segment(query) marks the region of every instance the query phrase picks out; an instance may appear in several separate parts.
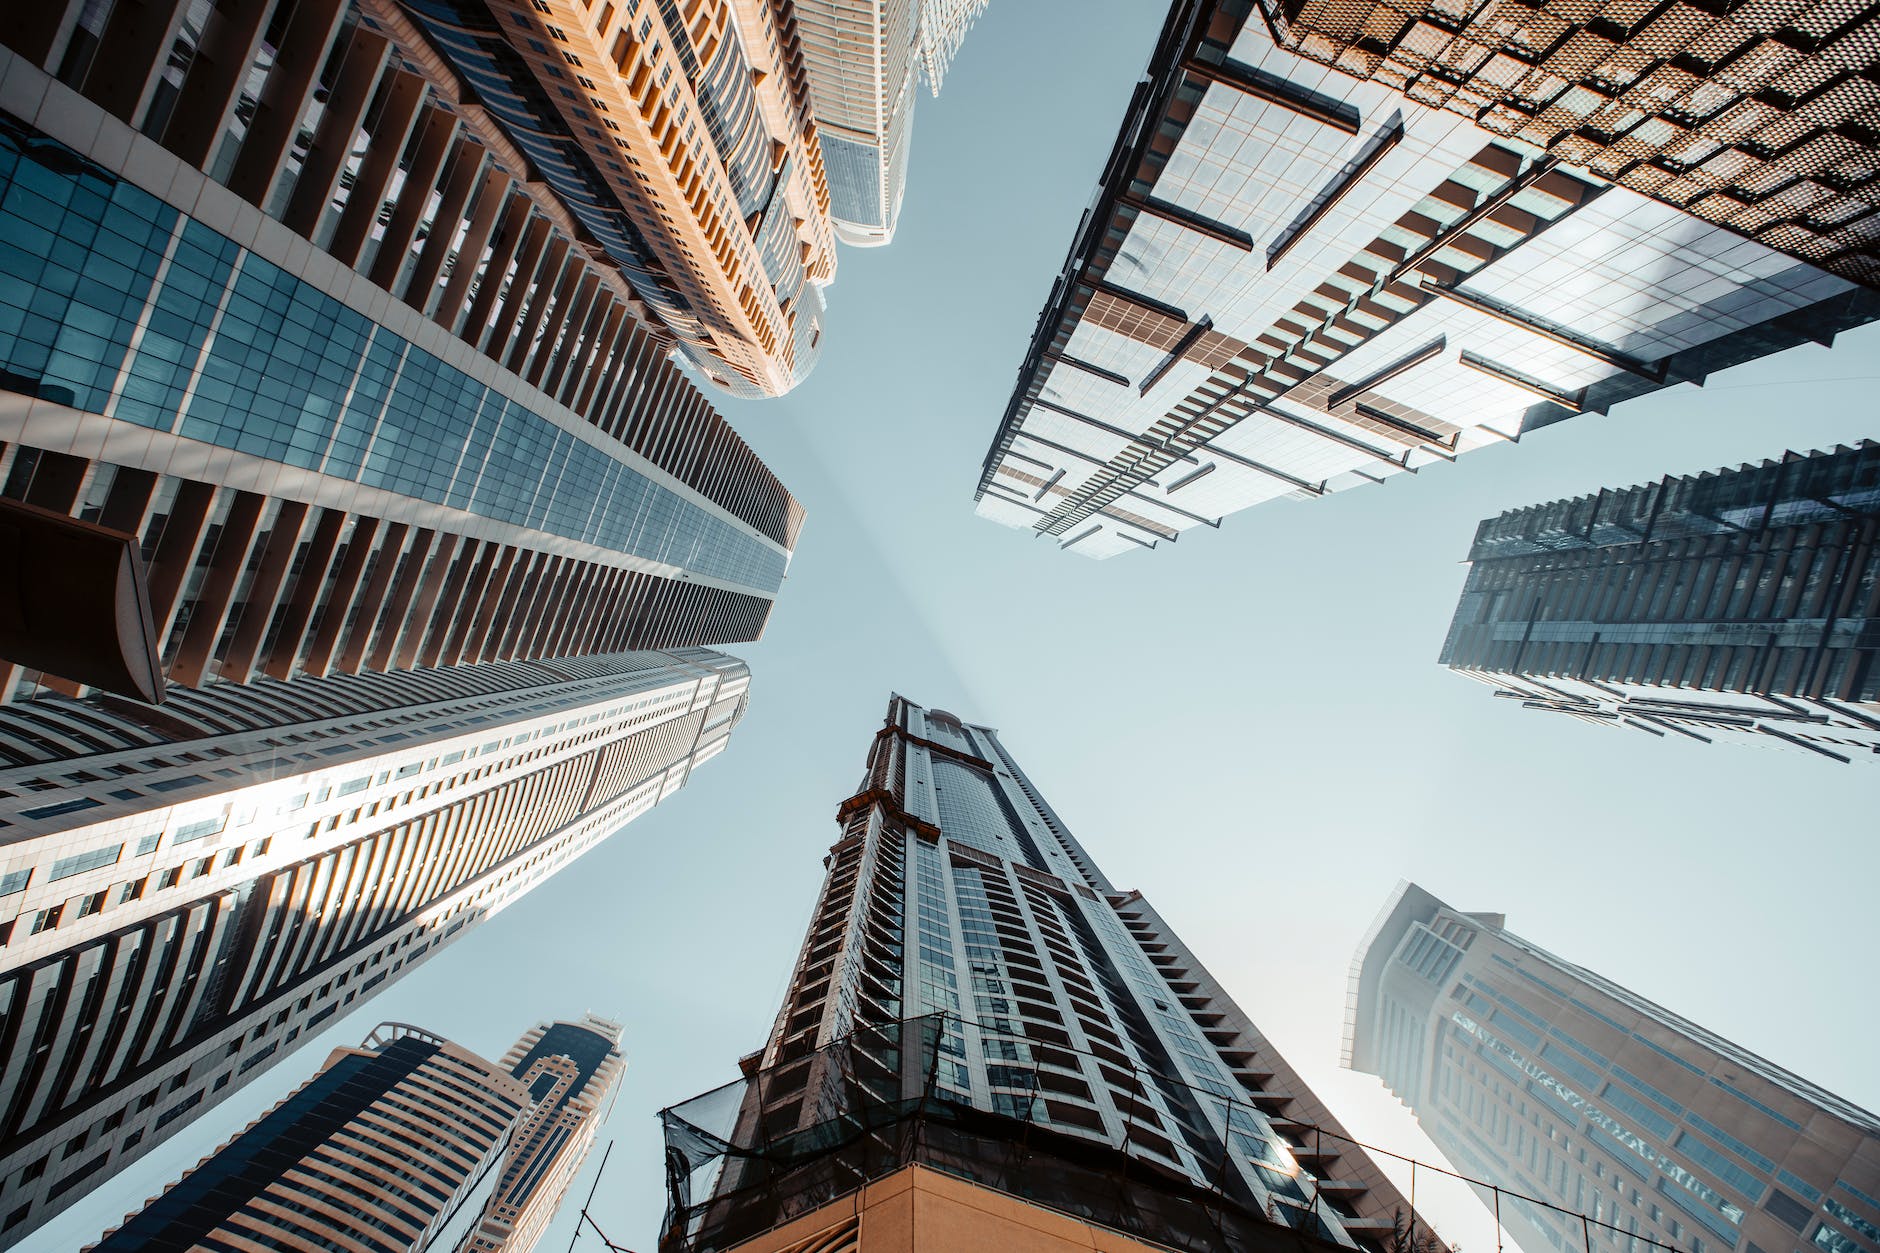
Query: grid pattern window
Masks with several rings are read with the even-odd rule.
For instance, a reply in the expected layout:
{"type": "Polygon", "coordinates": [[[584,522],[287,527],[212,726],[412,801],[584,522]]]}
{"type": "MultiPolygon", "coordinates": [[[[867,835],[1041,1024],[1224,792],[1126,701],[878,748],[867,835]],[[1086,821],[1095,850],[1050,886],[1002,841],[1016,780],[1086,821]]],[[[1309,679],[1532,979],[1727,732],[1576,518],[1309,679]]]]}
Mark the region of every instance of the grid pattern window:
{"type": "Polygon", "coordinates": [[[13,124],[0,129],[0,386],[81,409],[687,570],[773,594],[788,561],[777,548],[640,474],[604,450],[465,374],[50,139],[13,124]]]}
{"type": "Polygon", "coordinates": [[[947,838],[1003,858],[1023,858],[1019,834],[993,779],[981,770],[936,756],[933,762],[934,785],[939,804],[940,826],[947,838]]]}

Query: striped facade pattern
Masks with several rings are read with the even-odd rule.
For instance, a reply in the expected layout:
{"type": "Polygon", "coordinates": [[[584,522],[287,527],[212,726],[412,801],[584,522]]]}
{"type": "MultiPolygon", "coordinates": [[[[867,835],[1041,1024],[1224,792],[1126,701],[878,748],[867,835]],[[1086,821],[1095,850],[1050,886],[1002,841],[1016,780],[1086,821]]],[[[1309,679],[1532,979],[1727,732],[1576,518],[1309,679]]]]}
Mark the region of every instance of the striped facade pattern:
{"type": "MultiPolygon", "coordinates": [[[[140,536],[148,564],[150,593],[166,675],[172,684],[242,683],[264,675],[278,679],[756,640],[772,605],[768,598],[616,568],[497,539],[483,539],[15,444],[0,449],[0,494],[140,536]]],[[[29,693],[21,667],[0,661],[0,689],[16,699],[29,693]]],[[[38,689],[75,696],[83,690],[67,680],[40,674],[38,689]]]]}
{"type": "Polygon", "coordinates": [[[476,104],[455,98],[449,74],[430,79],[411,70],[345,0],[210,7],[202,20],[186,0],[96,5],[73,1],[21,7],[0,24],[0,43],[210,177],[451,334],[787,547],[801,519],[801,509],[670,359],[671,342],[546,186],[529,180],[529,163],[476,104]]]}
{"type": "Polygon", "coordinates": [[[360,1048],[335,1050],[317,1074],[86,1252],[117,1253],[155,1248],[186,1248],[235,1253],[258,1248],[307,1253],[335,1250],[395,1253],[428,1248],[496,1166],[529,1102],[528,1088],[503,1069],[461,1047],[402,1024],[382,1024],[360,1048]]]}
{"type": "Polygon", "coordinates": [[[1714,742],[1752,742],[1806,749],[1835,760],[1880,763],[1880,443],[1858,445],[1615,490],[1510,511],[1482,522],[1468,556],[1470,571],[1439,660],[1528,709],[1562,713],[1591,723],[1714,742]]]}
{"type": "MultiPolygon", "coordinates": [[[[692,769],[721,750],[744,708],[747,674],[741,663],[703,649],[630,655],[207,688],[208,694],[276,710],[268,725],[149,746],[0,772],[10,818],[44,834],[7,848],[0,922],[0,1248],[13,1243],[127,1160],[140,1155],[322,1025],[684,785],[692,769]],[[378,688],[365,712],[344,713],[364,688],[378,688]],[[98,775],[122,786],[101,804],[98,775]],[[210,777],[211,765],[242,780],[210,777]]],[[[90,722],[120,728],[131,720],[102,708],[90,722]]],[[[201,694],[192,693],[199,723],[218,715],[201,694]]]]}
{"type": "Polygon", "coordinates": [[[688,5],[590,6],[567,0],[464,2],[460,0],[363,0],[361,8],[435,84],[462,78],[489,106],[489,120],[528,155],[561,199],[609,247],[613,260],[689,359],[717,386],[744,397],[782,394],[806,377],[819,352],[823,288],[835,277],[834,240],[820,150],[816,144],[792,8],[775,0],[716,0],[688,5]]]}
{"type": "MultiPolygon", "coordinates": [[[[535,528],[547,508],[582,517],[586,481],[547,475],[528,526],[249,453],[111,415],[124,394],[127,364],[105,405],[30,373],[0,372],[0,494],[130,533],[142,541],[166,678],[175,685],[456,664],[506,658],[756,640],[771,607],[767,576],[708,577],[686,567],[723,568],[716,538],[699,545],[689,528],[700,524],[777,564],[794,544],[803,511],[671,359],[671,344],[611,268],[575,242],[584,230],[478,111],[408,70],[351,7],[319,0],[224,11],[219,6],[51,5],[0,21],[0,69],[9,102],[29,117],[7,119],[9,142],[59,177],[138,187],[217,233],[260,273],[265,260],[318,297],[370,315],[381,338],[396,332],[411,354],[476,363],[490,381],[491,408],[527,409],[538,430],[641,485],[651,506],[642,530],[671,562],[535,528]],[[250,72],[224,81],[242,57],[250,72]]],[[[57,289],[57,279],[33,292],[32,263],[9,257],[6,329],[57,289]]],[[[0,663],[0,700],[82,692],[69,682],[0,663]]],[[[437,410],[404,415],[400,427],[471,422],[412,383],[412,398],[437,410]]],[[[178,365],[192,395],[211,363],[207,347],[178,365]]],[[[70,304],[65,334],[99,311],[70,304]]],[[[205,307],[186,353],[217,325],[205,307]]],[[[152,247],[140,263],[164,273],[171,258],[152,247]]],[[[94,257],[126,243],[100,231],[94,257]]],[[[153,301],[144,318],[175,316],[153,301]]]]}
{"type": "MultiPolygon", "coordinates": [[[[1361,1249],[1389,1249],[1392,1215],[1408,1210],[1403,1196],[1140,893],[1115,890],[990,730],[895,696],[872,744],[861,789],[837,809],[842,834],[825,859],[826,877],[762,1060],[763,1083],[750,1087],[738,1134],[765,1145],[829,1133],[824,1120],[844,1103],[836,1085],[853,1081],[882,1101],[906,1097],[899,1027],[911,1019],[944,1014],[929,1095],[1116,1148],[1155,1170],[1254,1198],[1271,1219],[1361,1249]],[[845,1040],[855,1055],[850,1077],[826,1062],[827,1050],[845,1040]]],[[[715,1194],[731,1197],[760,1177],[728,1164],[715,1194]]],[[[1041,1171],[1028,1199],[1050,1205],[1054,1180],[1041,1171]]]]}
{"type": "Polygon", "coordinates": [[[1473,6],[1357,0],[1270,0],[1261,6],[1287,45],[1314,60],[1475,119],[1486,128],[1546,149],[1569,162],[1868,286],[1880,286],[1880,141],[1876,140],[1872,70],[1880,44],[1880,6],[1858,0],[1797,0],[1717,7],[1680,0],[1635,4],[1593,4],[1558,10],[1498,3],[1473,6]]]}
{"type": "Polygon", "coordinates": [[[1255,0],[1182,0],[1174,5],[1044,310],[982,468],[975,497],[982,517],[1056,539],[1061,547],[1096,560],[1153,547],[1267,500],[1311,499],[1453,462],[1462,455],[1807,342],[1823,343],[1880,315],[1875,292],[1632,189],[1584,172],[1557,154],[1373,84],[1339,77],[1275,42],[1255,0]]]}

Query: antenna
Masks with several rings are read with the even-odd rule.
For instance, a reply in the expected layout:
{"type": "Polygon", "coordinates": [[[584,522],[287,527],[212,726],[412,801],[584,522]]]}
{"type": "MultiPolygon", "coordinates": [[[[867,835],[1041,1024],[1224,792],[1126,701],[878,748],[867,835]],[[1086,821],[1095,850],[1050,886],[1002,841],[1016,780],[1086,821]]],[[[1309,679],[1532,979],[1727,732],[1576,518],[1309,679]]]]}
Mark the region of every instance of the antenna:
{"type": "Polygon", "coordinates": [[[580,1211],[580,1217],[568,1247],[569,1253],[573,1253],[576,1242],[582,1234],[583,1225],[590,1226],[611,1253],[633,1253],[629,1249],[612,1241],[592,1218],[589,1209],[612,1149],[614,1141],[610,1140],[607,1146],[588,1195],[580,1211]]]}

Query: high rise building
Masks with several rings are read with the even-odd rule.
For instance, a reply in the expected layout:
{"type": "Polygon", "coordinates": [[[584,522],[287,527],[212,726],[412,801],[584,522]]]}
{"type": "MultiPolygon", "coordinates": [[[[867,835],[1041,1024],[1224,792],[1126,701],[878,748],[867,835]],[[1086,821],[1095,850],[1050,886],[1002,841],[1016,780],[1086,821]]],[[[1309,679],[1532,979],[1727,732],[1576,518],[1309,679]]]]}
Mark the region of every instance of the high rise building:
{"type": "Polygon", "coordinates": [[[931,91],[937,96],[946,68],[987,0],[799,0],[794,0],[831,202],[831,214],[837,239],[853,246],[873,247],[891,243],[903,198],[917,95],[916,78],[924,73],[931,91]]]}
{"type": "MultiPolygon", "coordinates": [[[[977,484],[978,513],[1096,559],[1156,546],[1248,506],[1283,497],[1302,500],[1423,470],[1483,447],[1801,343],[1822,342],[1880,315],[1880,293],[1637,190],[1575,167],[1519,135],[1334,72],[1279,45],[1252,0],[1177,0],[1030,343],[977,484]]],[[[1519,8],[1510,28],[1540,10],[1519,8]]]]}
{"type": "Polygon", "coordinates": [[[579,1022],[542,1023],[525,1034],[498,1065],[408,1024],[381,1024],[360,1048],[336,1049],[318,1075],[202,1162],[91,1249],[95,1253],[212,1247],[242,1241],[309,1253],[358,1245],[404,1253],[433,1249],[464,1253],[529,1253],[552,1217],[591,1144],[604,1101],[621,1076],[620,1026],[590,1015],[579,1022]]]}
{"type": "Polygon", "coordinates": [[[156,1253],[161,1250],[264,1248],[304,1253],[361,1248],[392,1253],[454,1248],[445,1238],[498,1171],[518,1121],[530,1110],[531,1084],[559,1082],[558,1069],[546,1064],[524,1079],[442,1038],[402,1024],[382,1024],[360,1047],[335,1049],[315,1076],[96,1243],[86,1253],[156,1253]]]}
{"type": "Polygon", "coordinates": [[[1481,523],[1469,553],[1470,571],[1441,655],[1441,662],[1527,708],[1562,713],[1602,726],[1626,725],[1652,734],[1803,748],[1837,760],[1880,764],[1880,444],[1865,440],[1860,445],[1620,489],[1510,511],[1481,523]]]}
{"type": "MultiPolygon", "coordinates": [[[[684,785],[694,769],[723,750],[745,707],[748,673],[743,663],[704,648],[526,660],[173,690],[161,709],[116,700],[52,697],[0,707],[0,740],[16,763],[0,771],[0,997],[0,1247],[18,1243],[49,1217],[295,1048],[296,1043],[534,887],[684,785]]],[[[592,1071],[550,1133],[585,1136],[573,1111],[606,1084],[592,1071]]],[[[536,1181],[515,1186],[517,1220],[528,1218],[536,1181]]],[[[545,1171],[566,1159],[539,1152],[545,1171]]]]}
{"type": "Polygon", "coordinates": [[[1612,1226],[1590,1233],[1596,1250],[1646,1248],[1630,1236],[1700,1253],[1805,1248],[1821,1253],[1860,1253],[1880,1248],[1880,1119],[1597,974],[1509,934],[1501,914],[1461,913],[1414,884],[1402,884],[1387,902],[1354,959],[1345,1051],[1346,1065],[1379,1076],[1462,1172],[1562,1208],[1555,1212],[1503,1194],[1499,1219],[1527,1253],[1585,1250],[1588,1233],[1577,1216],[1585,1212],[1612,1226]]]}
{"type": "Polygon", "coordinates": [[[1570,8],[1326,0],[1278,0],[1261,6],[1284,45],[1335,69],[1390,86],[1422,104],[1447,108],[1568,163],[1870,286],[1880,280],[1880,225],[1871,208],[1880,184],[1880,144],[1871,120],[1876,11],[1870,3],[1741,5],[1725,11],[1685,4],[1587,5],[1570,8]]]}
{"type": "MultiPolygon", "coordinates": [[[[706,0],[705,4],[590,3],[576,0],[356,0],[363,12],[432,83],[451,82],[452,97],[480,101],[483,120],[518,150],[637,295],[670,331],[689,360],[718,387],[742,396],[782,395],[808,374],[820,352],[824,288],[836,273],[830,203],[794,12],[788,0],[706,0]]],[[[546,260],[551,280],[563,262],[558,254],[546,260]]]]}
{"type": "Polygon", "coordinates": [[[1027,1231],[1088,1222],[1178,1248],[1260,1248],[1268,1241],[1380,1249],[1408,1210],[1404,1199],[1140,893],[1114,889],[992,732],[895,696],[871,748],[862,785],[838,810],[841,833],[784,1002],[762,1053],[747,1060],[748,1087],[730,1097],[716,1093],[668,1112],[669,1156],[703,1178],[708,1160],[721,1167],[709,1196],[690,1197],[686,1172],[674,1169],[668,1250],[781,1249],[821,1224],[838,1227],[880,1200],[884,1214],[922,1192],[967,1226],[938,1221],[912,1248],[1029,1248],[1027,1231]],[[933,1165],[966,1182],[936,1182],[933,1165]],[[745,1245],[786,1220],[794,1225],[745,1245]]]}
{"type": "MultiPolygon", "coordinates": [[[[671,362],[671,340],[531,164],[480,109],[416,72],[350,5],[74,4],[18,7],[0,31],[0,494],[136,537],[147,565],[154,648],[172,684],[745,641],[760,633],[801,521],[800,507],[671,362]]],[[[42,680],[19,666],[0,666],[0,693],[31,696],[42,680]]],[[[78,695],[76,684],[53,674],[44,687],[78,695]]]]}
{"type": "Polygon", "coordinates": [[[503,1059],[504,1070],[529,1087],[532,1105],[514,1135],[501,1173],[475,1227],[458,1247],[461,1253],[530,1253],[552,1219],[587,1155],[625,1066],[619,1046],[622,1026],[589,1014],[580,1021],[541,1024],[524,1035],[503,1059]]]}

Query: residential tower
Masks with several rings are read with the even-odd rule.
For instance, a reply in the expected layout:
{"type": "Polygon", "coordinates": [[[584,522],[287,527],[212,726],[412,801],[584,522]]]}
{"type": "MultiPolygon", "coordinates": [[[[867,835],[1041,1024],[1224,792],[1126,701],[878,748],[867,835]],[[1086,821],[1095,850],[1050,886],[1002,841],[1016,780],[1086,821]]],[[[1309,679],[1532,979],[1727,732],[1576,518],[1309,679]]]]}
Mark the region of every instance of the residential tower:
{"type": "Polygon", "coordinates": [[[1460,912],[1414,884],[1403,884],[1390,897],[1354,959],[1344,1061],[1351,1068],[1376,1075],[1415,1113],[1421,1126],[1463,1174],[1557,1207],[1551,1210],[1503,1192],[1497,1209],[1502,1224],[1527,1253],[1584,1251],[1589,1234],[1579,1214],[1610,1224],[1590,1232],[1595,1249],[1646,1249],[1645,1240],[1695,1253],[1803,1248],[1823,1253],[1865,1253],[1880,1247],[1880,1118],[1592,971],[1558,957],[1507,931],[1502,914],[1460,912]]]}

